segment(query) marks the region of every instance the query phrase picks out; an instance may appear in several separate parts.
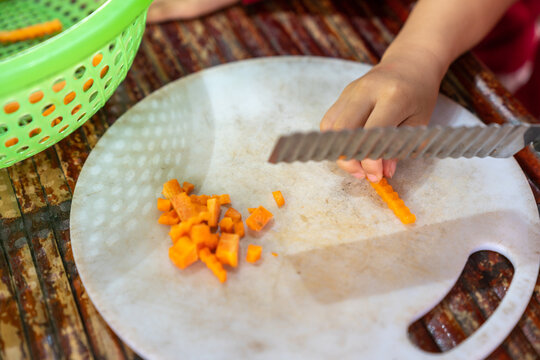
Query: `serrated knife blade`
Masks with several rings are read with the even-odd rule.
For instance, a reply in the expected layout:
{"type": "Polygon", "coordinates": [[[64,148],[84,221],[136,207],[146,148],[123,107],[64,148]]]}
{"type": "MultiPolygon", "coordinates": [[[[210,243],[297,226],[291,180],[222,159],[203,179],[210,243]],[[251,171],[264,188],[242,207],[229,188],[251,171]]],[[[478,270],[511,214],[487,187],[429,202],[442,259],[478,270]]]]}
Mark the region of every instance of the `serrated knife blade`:
{"type": "Polygon", "coordinates": [[[319,132],[300,132],[281,136],[276,143],[268,161],[272,163],[286,162],[336,160],[342,156],[348,159],[394,159],[417,158],[457,158],[490,157],[503,158],[510,157],[531,143],[538,149],[540,142],[540,125],[522,124],[518,125],[508,124],[501,125],[494,124],[486,126],[460,127],[428,126],[411,127],[407,126],[348,130],[319,132]]]}

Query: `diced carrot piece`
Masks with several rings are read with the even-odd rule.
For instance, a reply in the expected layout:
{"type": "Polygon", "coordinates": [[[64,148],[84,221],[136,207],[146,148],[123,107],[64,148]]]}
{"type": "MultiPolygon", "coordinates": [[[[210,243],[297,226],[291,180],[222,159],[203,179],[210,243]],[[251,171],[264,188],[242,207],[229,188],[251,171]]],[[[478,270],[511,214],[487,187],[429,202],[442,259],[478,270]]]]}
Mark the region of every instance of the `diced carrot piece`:
{"type": "Polygon", "coordinates": [[[177,179],[173,179],[168,181],[163,185],[163,190],[162,192],[165,197],[165,198],[170,200],[175,196],[181,193],[183,193],[183,190],[179,183],[177,179]]]}
{"type": "Polygon", "coordinates": [[[179,217],[177,216],[175,211],[171,209],[171,211],[164,213],[159,217],[158,222],[159,224],[168,225],[175,225],[179,223],[180,221],[179,217]]]}
{"type": "Polygon", "coordinates": [[[233,220],[229,217],[223,217],[221,221],[219,222],[219,226],[221,230],[221,232],[226,233],[232,233],[234,229],[234,224],[233,220]]]}
{"type": "Polygon", "coordinates": [[[216,256],[219,261],[224,265],[229,265],[233,267],[237,267],[238,261],[239,235],[234,234],[222,233],[220,237],[216,252],[216,256]]]}
{"type": "Polygon", "coordinates": [[[221,206],[222,205],[226,205],[231,203],[231,202],[229,194],[218,195],[218,200],[221,206]]]}
{"type": "Polygon", "coordinates": [[[245,234],[245,230],[244,225],[242,221],[239,221],[234,224],[234,233],[238,235],[241,238],[243,238],[245,234]]]}
{"type": "Polygon", "coordinates": [[[210,198],[212,199],[208,199],[207,204],[208,210],[210,214],[210,217],[208,221],[208,225],[212,227],[218,226],[218,222],[220,213],[220,204],[218,203],[218,199],[214,198],[210,198]]]}
{"type": "Polygon", "coordinates": [[[177,213],[179,217],[183,222],[194,216],[198,215],[197,209],[196,209],[189,196],[186,193],[182,192],[177,194],[176,194],[171,198],[171,202],[174,209],[177,213]]]}
{"type": "Polygon", "coordinates": [[[259,231],[273,218],[273,214],[263,207],[259,206],[256,210],[252,212],[250,216],[246,220],[246,224],[251,230],[259,231]]]}
{"type": "Polygon", "coordinates": [[[184,182],[182,186],[182,187],[185,193],[189,195],[194,189],[195,186],[192,184],[188,182],[184,182]]]}
{"type": "Polygon", "coordinates": [[[247,250],[246,261],[251,263],[255,263],[256,262],[260,259],[262,251],[262,247],[257,245],[249,244],[247,250]]]}
{"type": "Polygon", "coordinates": [[[234,223],[242,220],[242,216],[240,212],[235,209],[231,207],[229,208],[228,208],[224,215],[224,217],[228,217],[232,219],[234,223]]]}
{"type": "Polygon", "coordinates": [[[169,235],[174,243],[181,237],[190,233],[192,226],[199,224],[204,221],[205,221],[200,213],[198,216],[195,216],[185,221],[183,221],[176,225],[172,226],[169,235]]]}
{"type": "Polygon", "coordinates": [[[192,202],[197,204],[204,205],[206,206],[207,202],[207,201],[210,197],[206,195],[190,195],[190,200],[191,198],[192,202]]]}
{"type": "Polygon", "coordinates": [[[282,191],[273,191],[272,194],[278,207],[281,208],[285,203],[284,197],[283,196],[281,192],[282,191]]]}
{"type": "Polygon", "coordinates": [[[254,212],[257,208],[249,208],[247,209],[250,214],[254,212]]]}
{"type": "Polygon", "coordinates": [[[170,200],[166,199],[158,198],[157,201],[157,208],[159,211],[166,212],[170,211],[172,207],[170,200]]]}
{"type": "Polygon", "coordinates": [[[172,262],[180,269],[184,269],[198,260],[198,255],[196,245],[190,242],[188,237],[178,240],[174,245],[169,248],[169,257],[172,262]]]}
{"type": "Polygon", "coordinates": [[[227,274],[225,270],[214,254],[212,254],[208,248],[204,248],[199,251],[199,257],[204,264],[208,267],[219,280],[223,284],[227,278],[227,274]]]}
{"type": "Polygon", "coordinates": [[[272,254],[275,258],[276,256],[277,258],[278,254],[274,252],[271,252],[271,256],[272,254]]]}
{"type": "Polygon", "coordinates": [[[198,249],[205,247],[213,250],[217,247],[219,238],[217,234],[212,234],[209,226],[205,224],[198,224],[192,226],[190,233],[191,240],[196,244],[198,249]]]}

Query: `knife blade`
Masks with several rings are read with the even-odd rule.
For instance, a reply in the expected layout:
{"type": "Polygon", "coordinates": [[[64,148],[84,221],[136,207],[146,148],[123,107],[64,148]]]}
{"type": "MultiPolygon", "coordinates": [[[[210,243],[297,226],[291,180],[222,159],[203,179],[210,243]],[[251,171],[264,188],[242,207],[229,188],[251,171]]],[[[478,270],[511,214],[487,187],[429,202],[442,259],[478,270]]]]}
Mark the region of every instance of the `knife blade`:
{"type": "Polygon", "coordinates": [[[532,143],[535,148],[540,148],[540,125],[523,124],[518,125],[510,124],[466,127],[424,126],[413,127],[409,126],[372,128],[368,129],[361,128],[350,130],[319,132],[299,132],[279,137],[268,160],[270,163],[318,161],[329,160],[334,161],[343,156],[347,159],[394,159],[417,158],[459,158],[488,157],[503,158],[510,157],[528,145],[532,143]]]}

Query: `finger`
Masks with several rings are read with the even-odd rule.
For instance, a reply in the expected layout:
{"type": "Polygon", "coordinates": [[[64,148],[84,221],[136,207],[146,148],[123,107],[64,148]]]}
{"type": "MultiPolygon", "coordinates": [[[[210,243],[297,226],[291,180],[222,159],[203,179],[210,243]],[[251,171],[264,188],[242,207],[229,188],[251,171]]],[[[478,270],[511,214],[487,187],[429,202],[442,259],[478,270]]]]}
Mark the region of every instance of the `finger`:
{"type": "MultiPolygon", "coordinates": [[[[342,109],[337,115],[333,124],[333,129],[335,130],[352,129],[364,126],[373,109],[374,105],[372,101],[367,100],[367,95],[363,100],[346,100],[342,109]]],[[[356,94],[355,97],[357,96],[361,99],[362,98],[361,94],[356,94]]]]}
{"type": "Polygon", "coordinates": [[[344,106],[344,101],[338,99],[327,111],[323,117],[320,124],[320,130],[323,131],[328,131],[333,129],[333,126],[339,114],[342,110],[344,106]]]}
{"type": "Polygon", "coordinates": [[[397,160],[393,159],[386,159],[384,160],[383,161],[383,176],[388,178],[392,178],[395,173],[397,165],[397,160]]]}
{"type": "Polygon", "coordinates": [[[351,174],[364,174],[364,171],[359,161],[355,160],[337,160],[337,165],[342,169],[347,172],[351,174]]]}
{"type": "Polygon", "coordinates": [[[382,179],[383,173],[383,164],[382,160],[378,159],[380,160],[364,159],[366,160],[361,161],[361,165],[369,181],[374,182],[378,182],[382,179]]]}

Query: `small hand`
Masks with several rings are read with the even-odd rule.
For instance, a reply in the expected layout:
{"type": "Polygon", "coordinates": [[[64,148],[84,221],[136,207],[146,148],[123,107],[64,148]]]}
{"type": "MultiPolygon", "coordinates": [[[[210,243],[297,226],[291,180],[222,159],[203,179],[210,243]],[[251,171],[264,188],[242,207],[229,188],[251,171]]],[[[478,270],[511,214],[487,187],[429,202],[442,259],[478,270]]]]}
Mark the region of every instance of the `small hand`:
{"type": "MultiPolygon", "coordinates": [[[[411,126],[426,125],[429,121],[435,105],[443,72],[436,68],[437,62],[428,55],[419,50],[413,51],[409,50],[404,52],[391,54],[385,57],[365,75],[349,84],[344,90],[336,102],[332,105],[323,118],[320,124],[321,131],[349,129],[361,127],[370,128],[374,127],[397,126],[404,124],[411,126]]],[[[397,160],[374,160],[366,159],[360,162],[356,160],[338,160],[338,166],[360,179],[366,177],[373,182],[377,182],[383,177],[392,177],[395,173],[397,160]]]]}

